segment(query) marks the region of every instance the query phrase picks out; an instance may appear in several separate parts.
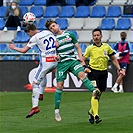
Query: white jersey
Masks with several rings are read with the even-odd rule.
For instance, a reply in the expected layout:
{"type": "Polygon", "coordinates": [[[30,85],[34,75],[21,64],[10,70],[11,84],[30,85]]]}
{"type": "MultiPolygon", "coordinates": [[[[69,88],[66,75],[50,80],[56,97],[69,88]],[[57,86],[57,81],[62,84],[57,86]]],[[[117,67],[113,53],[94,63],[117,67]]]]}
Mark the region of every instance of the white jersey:
{"type": "Polygon", "coordinates": [[[40,58],[39,65],[36,72],[34,76],[34,83],[35,81],[38,85],[39,84],[44,80],[46,79],[46,74],[47,74],[55,69],[57,65],[57,61],[56,63],[54,56],[56,55],[56,48],[55,43],[56,39],[52,32],[48,31],[43,31],[39,32],[32,37],[31,38],[28,43],[27,46],[31,48],[35,46],[35,45],[39,48],[40,54],[40,58]]]}
{"type": "Polygon", "coordinates": [[[36,45],[39,49],[40,53],[41,56],[43,57],[47,57],[56,55],[56,48],[55,43],[54,43],[56,39],[52,32],[48,31],[43,31],[39,32],[32,37],[31,38],[28,43],[27,46],[31,48],[36,45]]]}

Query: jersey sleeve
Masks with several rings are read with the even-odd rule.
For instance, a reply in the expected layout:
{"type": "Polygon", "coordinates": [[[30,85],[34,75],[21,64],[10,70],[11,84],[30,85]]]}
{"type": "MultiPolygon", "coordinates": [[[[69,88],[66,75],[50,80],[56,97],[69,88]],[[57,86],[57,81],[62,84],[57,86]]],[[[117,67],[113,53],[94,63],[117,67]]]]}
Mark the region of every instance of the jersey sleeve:
{"type": "Polygon", "coordinates": [[[31,48],[35,46],[36,44],[37,46],[37,41],[34,35],[32,38],[31,36],[31,38],[27,44],[27,46],[31,48]]]}
{"type": "Polygon", "coordinates": [[[114,55],[115,53],[113,49],[108,45],[108,53],[109,57],[110,55],[114,55]]]}
{"type": "Polygon", "coordinates": [[[70,35],[72,39],[74,45],[75,44],[78,42],[74,34],[75,33],[69,32],[70,35]]]}

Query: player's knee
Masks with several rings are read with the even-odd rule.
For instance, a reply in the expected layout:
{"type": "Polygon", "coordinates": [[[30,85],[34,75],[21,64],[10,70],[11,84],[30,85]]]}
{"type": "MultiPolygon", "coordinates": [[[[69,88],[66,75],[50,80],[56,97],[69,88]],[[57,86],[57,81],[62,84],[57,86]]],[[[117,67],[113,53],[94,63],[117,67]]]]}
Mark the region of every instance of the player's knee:
{"type": "Polygon", "coordinates": [[[39,88],[39,85],[35,83],[33,83],[32,86],[34,88],[39,88]]]}
{"type": "Polygon", "coordinates": [[[78,76],[80,80],[84,80],[86,77],[85,73],[83,72],[79,72],[78,76]]]}
{"type": "Polygon", "coordinates": [[[63,83],[57,83],[57,88],[61,90],[63,89],[63,83]]]}

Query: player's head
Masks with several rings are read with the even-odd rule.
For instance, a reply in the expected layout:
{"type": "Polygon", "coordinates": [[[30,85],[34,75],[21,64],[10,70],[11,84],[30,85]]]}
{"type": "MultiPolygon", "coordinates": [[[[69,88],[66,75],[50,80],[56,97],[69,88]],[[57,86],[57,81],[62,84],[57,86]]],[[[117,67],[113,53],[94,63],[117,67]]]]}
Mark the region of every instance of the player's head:
{"type": "Polygon", "coordinates": [[[120,35],[122,41],[126,41],[125,40],[127,36],[126,32],[121,32],[120,35]]]}
{"type": "Polygon", "coordinates": [[[93,39],[95,43],[100,43],[101,41],[102,36],[102,32],[99,28],[95,28],[92,32],[93,39]]]}
{"type": "Polygon", "coordinates": [[[27,25],[24,30],[30,37],[34,36],[36,33],[37,29],[35,25],[27,25]]]}
{"type": "Polygon", "coordinates": [[[56,34],[60,31],[59,25],[58,25],[56,21],[50,19],[46,21],[45,26],[45,27],[51,31],[52,32],[56,34]]]}

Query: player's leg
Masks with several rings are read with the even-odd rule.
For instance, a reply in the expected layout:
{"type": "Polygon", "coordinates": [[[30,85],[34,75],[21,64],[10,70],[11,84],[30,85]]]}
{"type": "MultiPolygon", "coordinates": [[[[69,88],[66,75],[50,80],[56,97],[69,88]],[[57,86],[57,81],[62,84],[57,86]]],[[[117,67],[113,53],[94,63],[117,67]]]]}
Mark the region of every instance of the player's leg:
{"type": "Polygon", "coordinates": [[[91,112],[91,113],[89,112],[88,114],[89,114],[91,120],[90,121],[91,124],[95,123],[94,122],[94,117],[95,117],[99,116],[98,115],[98,106],[99,102],[98,104],[97,94],[100,95],[97,93],[101,93],[95,89],[93,84],[92,83],[86,76],[84,72],[84,69],[80,63],[75,61],[73,64],[75,67],[73,67],[75,68],[71,67],[71,72],[78,77],[79,77],[80,81],[81,79],[82,81],[86,87],[89,91],[94,92],[92,94],[91,105],[92,109],[91,112]],[[93,117],[93,114],[90,114],[92,113],[94,113],[94,115],[93,117]]]}
{"type": "Polygon", "coordinates": [[[38,109],[39,100],[40,92],[40,88],[39,86],[42,81],[45,76],[46,78],[46,74],[51,71],[54,65],[56,68],[57,63],[53,64],[54,63],[49,63],[45,62],[45,63],[40,62],[40,65],[39,65],[35,75],[34,76],[34,80],[32,86],[33,87],[32,94],[32,108],[29,113],[26,117],[27,118],[29,118],[40,111],[39,107],[38,109]],[[37,112],[36,110],[37,108],[37,112]]]}
{"type": "Polygon", "coordinates": [[[47,82],[47,78],[46,75],[54,70],[55,70],[55,69],[57,66],[57,62],[52,62],[48,63],[45,63],[45,68],[48,68],[44,70],[46,71],[42,74],[44,75],[43,79],[39,85],[40,91],[39,100],[43,101],[41,100],[43,100],[44,91],[46,87],[47,82]]]}
{"type": "MultiPolygon", "coordinates": [[[[120,92],[123,92],[123,82],[122,81],[125,76],[125,75],[119,73],[121,72],[117,71],[118,77],[119,78],[117,78],[115,83],[111,89],[111,90],[115,93],[119,92],[117,87],[118,87],[119,84],[120,86],[119,85],[120,88],[120,92]]],[[[127,65],[127,63],[120,63],[120,66],[125,73],[126,73],[127,65]]]]}
{"type": "Polygon", "coordinates": [[[33,88],[32,93],[32,108],[29,113],[26,117],[27,118],[29,118],[35,114],[40,112],[40,109],[38,107],[38,101],[40,92],[39,85],[34,82],[33,81],[32,88],[33,88]]]}
{"type": "Polygon", "coordinates": [[[61,63],[58,63],[58,66],[56,72],[56,76],[57,84],[56,91],[54,95],[54,99],[55,109],[55,117],[56,121],[59,121],[57,122],[61,121],[61,117],[59,111],[60,104],[62,96],[62,92],[64,83],[65,78],[66,80],[67,74],[67,70],[69,67],[69,63],[67,66],[67,62],[62,62],[64,63],[59,62],[61,63]]]}
{"type": "Polygon", "coordinates": [[[45,88],[46,88],[47,80],[46,76],[45,76],[39,86],[40,90],[39,100],[43,101],[41,100],[43,100],[43,96],[45,88]]]}
{"type": "Polygon", "coordinates": [[[79,61],[73,61],[71,64],[70,69],[69,70],[82,81],[85,86],[89,91],[94,92],[92,91],[96,90],[94,87],[94,86],[90,80],[86,77],[83,66],[81,64],[79,61]]]}
{"type": "Polygon", "coordinates": [[[94,123],[94,119],[96,123],[98,123],[102,121],[98,114],[99,104],[100,97],[102,92],[105,91],[107,82],[107,71],[102,72],[95,70],[91,69],[91,71],[92,72],[88,73],[88,78],[94,83],[96,87],[98,87],[101,93],[100,94],[98,100],[97,98],[96,100],[94,95],[92,95],[91,102],[91,108],[88,113],[89,115],[89,121],[92,125],[94,123]]]}
{"type": "Polygon", "coordinates": [[[55,120],[59,122],[61,121],[61,117],[60,114],[59,109],[62,97],[62,93],[63,87],[64,82],[57,82],[57,86],[56,91],[54,95],[54,99],[55,109],[55,120]]]}
{"type": "Polygon", "coordinates": [[[123,85],[123,81],[122,79],[119,85],[119,92],[122,93],[124,92],[123,85]]]}
{"type": "Polygon", "coordinates": [[[96,91],[93,84],[92,83],[86,76],[82,81],[83,81],[84,85],[91,91],[93,91],[91,101],[91,107],[92,111],[90,111],[94,113],[92,115],[89,111],[89,118],[90,116],[89,121],[92,125],[94,123],[94,119],[96,123],[98,123],[102,121],[99,116],[98,113],[99,103],[98,99],[99,101],[99,97],[100,93],[99,90],[97,93],[96,91]],[[85,80],[88,79],[87,82],[84,82],[84,80],[85,80]]]}
{"type": "Polygon", "coordinates": [[[92,71],[94,76],[96,79],[96,84],[99,89],[101,93],[99,96],[98,100],[97,100],[94,98],[92,98],[92,102],[93,102],[92,106],[94,115],[95,119],[95,122],[98,123],[102,121],[102,120],[99,116],[98,114],[99,104],[98,105],[102,92],[106,90],[107,82],[108,73],[105,69],[105,71],[99,71],[95,70],[93,71],[92,71]],[[93,107],[94,104],[96,106],[93,107]]]}

